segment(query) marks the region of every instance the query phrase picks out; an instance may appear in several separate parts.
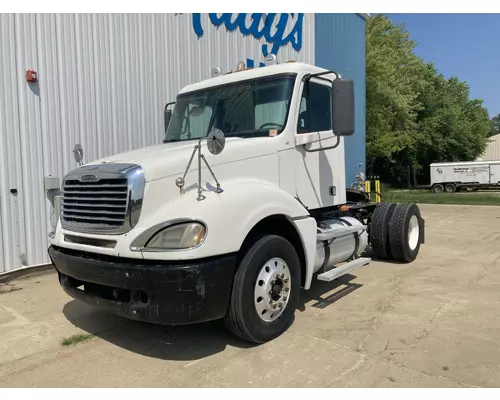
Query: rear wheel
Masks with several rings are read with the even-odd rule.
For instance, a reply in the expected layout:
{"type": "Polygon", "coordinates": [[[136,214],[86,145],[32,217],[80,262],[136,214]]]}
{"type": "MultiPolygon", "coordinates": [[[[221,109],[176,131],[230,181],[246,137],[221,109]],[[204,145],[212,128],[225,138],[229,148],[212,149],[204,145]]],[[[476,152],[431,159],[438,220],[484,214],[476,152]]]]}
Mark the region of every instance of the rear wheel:
{"type": "Polygon", "coordinates": [[[396,206],[391,218],[389,230],[389,240],[392,256],[395,261],[404,262],[411,262],[417,257],[421,242],[420,220],[421,218],[420,210],[416,204],[409,204],[403,203],[396,206]]]}
{"type": "Polygon", "coordinates": [[[453,184],[446,184],[445,187],[445,191],[448,193],[454,193],[456,190],[456,186],[453,184]]]}
{"type": "Polygon", "coordinates": [[[295,311],[300,297],[301,275],[300,261],[294,248],[286,239],[279,236],[271,235],[265,235],[255,242],[244,255],[234,279],[234,283],[228,312],[225,318],[225,324],[229,331],[244,340],[255,343],[263,343],[273,339],[285,332],[293,322],[295,311]]]}
{"type": "Polygon", "coordinates": [[[432,189],[434,193],[441,193],[445,190],[444,189],[443,185],[439,184],[435,184],[437,185],[434,185],[432,189]]]}
{"type": "Polygon", "coordinates": [[[372,249],[376,257],[383,259],[391,259],[391,252],[388,240],[389,228],[389,223],[393,212],[396,206],[396,203],[379,203],[376,207],[371,220],[370,229],[370,241],[372,249]]]}

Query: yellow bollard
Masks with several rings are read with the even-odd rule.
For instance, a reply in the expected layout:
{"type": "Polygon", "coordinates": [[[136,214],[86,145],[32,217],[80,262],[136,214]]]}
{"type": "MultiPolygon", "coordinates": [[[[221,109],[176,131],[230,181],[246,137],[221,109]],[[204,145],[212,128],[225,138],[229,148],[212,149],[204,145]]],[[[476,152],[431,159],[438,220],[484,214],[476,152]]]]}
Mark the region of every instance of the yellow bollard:
{"type": "Polygon", "coordinates": [[[371,199],[371,182],[369,181],[365,181],[365,191],[368,195],[368,198],[371,199]]]}
{"type": "Polygon", "coordinates": [[[380,182],[381,181],[377,180],[375,182],[376,199],[376,203],[380,203],[380,182]]]}

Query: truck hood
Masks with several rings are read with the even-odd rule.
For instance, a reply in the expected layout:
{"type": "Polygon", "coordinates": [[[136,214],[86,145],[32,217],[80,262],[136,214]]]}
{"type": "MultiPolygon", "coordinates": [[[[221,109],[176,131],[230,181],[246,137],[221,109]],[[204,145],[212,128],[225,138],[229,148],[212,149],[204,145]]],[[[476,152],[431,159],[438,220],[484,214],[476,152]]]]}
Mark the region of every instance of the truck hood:
{"type": "MultiPolygon", "coordinates": [[[[198,140],[191,140],[189,141],[177,142],[155,145],[131,151],[100,159],[87,164],[88,165],[97,165],[105,163],[132,163],[142,166],[145,175],[146,181],[151,181],[175,175],[182,175],[185,171],[194,149],[198,140]]],[[[236,161],[276,153],[277,150],[274,139],[270,137],[262,137],[258,138],[227,138],[224,150],[220,155],[212,155],[207,148],[206,142],[202,142],[202,152],[209,163],[211,167],[236,161]]],[[[197,168],[197,157],[195,156],[190,166],[190,170],[197,168]]]]}

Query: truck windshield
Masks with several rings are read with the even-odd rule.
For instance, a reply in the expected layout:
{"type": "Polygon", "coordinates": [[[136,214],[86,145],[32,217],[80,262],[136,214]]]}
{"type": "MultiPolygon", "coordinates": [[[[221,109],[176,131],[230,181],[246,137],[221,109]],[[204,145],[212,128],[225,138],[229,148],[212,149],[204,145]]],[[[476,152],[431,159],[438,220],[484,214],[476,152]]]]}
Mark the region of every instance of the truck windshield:
{"type": "Polygon", "coordinates": [[[180,95],[177,99],[173,114],[166,133],[165,142],[172,142],[198,139],[205,136],[213,129],[218,128],[227,136],[248,137],[277,135],[285,128],[295,77],[289,75],[279,77],[265,78],[216,87],[201,91],[180,95]]]}

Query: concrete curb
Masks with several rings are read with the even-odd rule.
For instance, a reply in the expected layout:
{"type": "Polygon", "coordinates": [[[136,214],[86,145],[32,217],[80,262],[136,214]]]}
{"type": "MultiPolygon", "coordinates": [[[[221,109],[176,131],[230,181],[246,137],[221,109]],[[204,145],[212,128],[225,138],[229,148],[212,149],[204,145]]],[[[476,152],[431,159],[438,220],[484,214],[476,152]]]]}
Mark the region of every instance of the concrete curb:
{"type": "Polygon", "coordinates": [[[7,272],[0,274],[0,284],[9,282],[13,280],[32,275],[37,276],[56,271],[52,264],[44,264],[40,265],[31,267],[26,267],[12,271],[7,272]]]}

